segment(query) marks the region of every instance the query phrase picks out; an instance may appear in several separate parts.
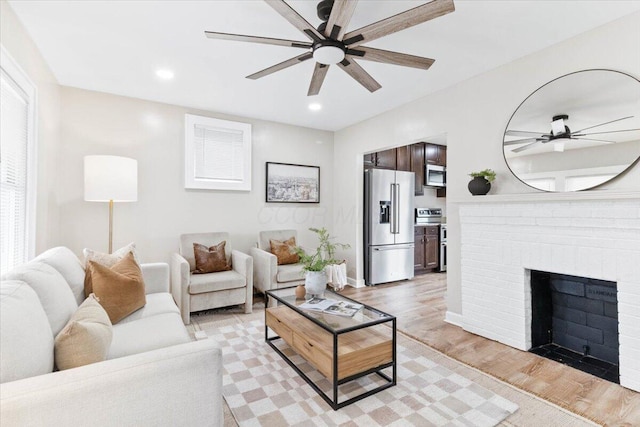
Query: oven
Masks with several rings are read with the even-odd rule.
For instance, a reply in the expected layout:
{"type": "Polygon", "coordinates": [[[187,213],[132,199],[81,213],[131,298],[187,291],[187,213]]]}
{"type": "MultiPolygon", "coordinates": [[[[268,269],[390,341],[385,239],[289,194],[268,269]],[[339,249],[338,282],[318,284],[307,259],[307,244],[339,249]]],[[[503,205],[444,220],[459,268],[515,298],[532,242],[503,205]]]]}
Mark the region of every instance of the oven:
{"type": "Polygon", "coordinates": [[[440,224],[440,236],[439,240],[440,244],[439,259],[439,271],[443,272],[447,270],[447,224],[440,224]]]}

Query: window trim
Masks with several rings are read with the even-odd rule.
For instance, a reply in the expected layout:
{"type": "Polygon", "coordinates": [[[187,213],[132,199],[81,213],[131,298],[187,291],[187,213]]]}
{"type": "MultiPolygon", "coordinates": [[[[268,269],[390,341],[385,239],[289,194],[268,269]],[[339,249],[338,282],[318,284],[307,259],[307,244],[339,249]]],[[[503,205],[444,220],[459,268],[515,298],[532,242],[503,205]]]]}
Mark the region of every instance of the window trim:
{"type": "Polygon", "coordinates": [[[184,152],[185,170],[185,189],[192,189],[224,190],[237,191],[251,191],[252,171],[251,157],[252,129],[251,124],[224,120],[208,117],[189,114],[185,114],[185,148],[184,152]],[[195,138],[194,127],[200,125],[217,128],[222,130],[237,131],[241,131],[243,136],[243,143],[242,151],[244,160],[243,169],[244,180],[236,182],[220,179],[205,179],[196,177],[195,168],[195,138]]]}
{"type": "Polygon", "coordinates": [[[3,45],[0,44],[0,68],[7,76],[13,80],[20,89],[24,92],[27,97],[28,102],[27,135],[27,165],[26,196],[25,240],[26,250],[26,261],[35,257],[36,249],[36,222],[37,200],[37,153],[36,144],[38,131],[37,122],[37,116],[38,94],[36,86],[3,45]]]}

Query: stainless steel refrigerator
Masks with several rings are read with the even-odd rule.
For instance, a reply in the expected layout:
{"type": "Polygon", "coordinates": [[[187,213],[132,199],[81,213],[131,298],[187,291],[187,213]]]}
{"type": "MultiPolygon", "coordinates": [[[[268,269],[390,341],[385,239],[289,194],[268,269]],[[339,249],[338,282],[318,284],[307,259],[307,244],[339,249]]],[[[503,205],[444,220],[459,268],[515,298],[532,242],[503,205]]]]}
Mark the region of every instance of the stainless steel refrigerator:
{"type": "Polygon", "coordinates": [[[378,169],[367,169],[364,180],[365,186],[364,199],[365,205],[364,232],[365,258],[364,269],[365,281],[367,285],[372,285],[412,278],[414,274],[414,190],[415,180],[413,172],[378,169]]]}

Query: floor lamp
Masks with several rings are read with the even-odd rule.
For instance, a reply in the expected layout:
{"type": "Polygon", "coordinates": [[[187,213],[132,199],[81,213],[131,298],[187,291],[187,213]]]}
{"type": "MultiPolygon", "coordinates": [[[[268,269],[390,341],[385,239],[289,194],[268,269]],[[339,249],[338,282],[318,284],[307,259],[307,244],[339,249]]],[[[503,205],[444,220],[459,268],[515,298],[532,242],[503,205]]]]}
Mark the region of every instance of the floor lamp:
{"type": "Polygon", "coordinates": [[[137,201],[137,160],[124,157],[105,155],[92,155],[84,157],[84,200],[95,202],[109,202],[109,253],[112,253],[113,215],[113,202],[128,202],[137,201]]]}

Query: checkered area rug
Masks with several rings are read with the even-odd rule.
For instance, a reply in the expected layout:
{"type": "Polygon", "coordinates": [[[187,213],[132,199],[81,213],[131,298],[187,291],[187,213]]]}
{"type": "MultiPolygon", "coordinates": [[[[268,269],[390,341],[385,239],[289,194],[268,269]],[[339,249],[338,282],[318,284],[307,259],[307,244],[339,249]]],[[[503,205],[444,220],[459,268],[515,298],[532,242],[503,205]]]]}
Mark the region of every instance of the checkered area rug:
{"type": "MultiPolygon", "coordinates": [[[[224,362],[223,394],[239,426],[368,426],[494,426],[518,409],[517,405],[457,374],[402,346],[402,341],[408,339],[398,333],[397,355],[398,359],[397,385],[335,411],[264,341],[264,324],[261,320],[224,326],[206,333],[222,346],[224,362]]],[[[319,382],[319,387],[331,397],[331,384],[279,339],[278,347],[289,355],[306,374],[319,382]]],[[[377,385],[376,374],[342,385],[339,401],[377,385]]]]}

